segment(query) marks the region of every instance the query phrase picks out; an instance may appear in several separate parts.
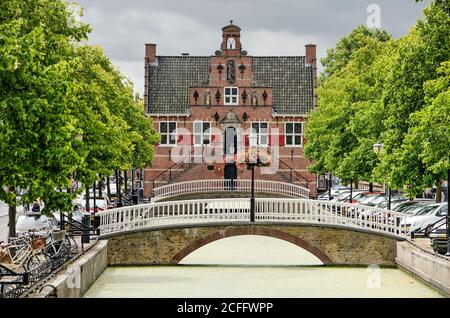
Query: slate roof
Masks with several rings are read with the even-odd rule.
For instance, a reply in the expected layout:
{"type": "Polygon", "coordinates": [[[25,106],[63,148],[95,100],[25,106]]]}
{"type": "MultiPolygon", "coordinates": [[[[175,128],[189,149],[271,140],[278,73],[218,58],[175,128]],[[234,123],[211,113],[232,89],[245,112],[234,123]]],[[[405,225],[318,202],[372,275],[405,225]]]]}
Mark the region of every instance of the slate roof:
{"type": "Polygon", "coordinates": [[[188,96],[190,86],[203,85],[207,85],[209,82],[210,57],[180,56],[158,56],[156,64],[150,64],[149,68],[148,91],[148,113],[167,114],[185,114],[189,113],[188,96]]]}
{"type": "MultiPolygon", "coordinates": [[[[209,79],[210,57],[182,56],[157,56],[157,63],[150,64],[149,69],[148,92],[148,113],[155,114],[189,114],[188,95],[188,87],[208,85],[209,79]]],[[[274,112],[278,114],[306,114],[313,106],[313,71],[311,66],[305,66],[305,59],[302,55],[297,57],[253,57],[254,86],[268,86],[273,87],[273,104],[274,112]]]]}
{"type": "Polygon", "coordinates": [[[305,66],[305,57],[300,56],[296,57],[253,57],[253,65],[254,85],[269,86],[273,88],[272,92],[273,96],[273,104],[274,112],[278,114],[307,114],[313,107],[313,71],[311,66],[305,66]]]}

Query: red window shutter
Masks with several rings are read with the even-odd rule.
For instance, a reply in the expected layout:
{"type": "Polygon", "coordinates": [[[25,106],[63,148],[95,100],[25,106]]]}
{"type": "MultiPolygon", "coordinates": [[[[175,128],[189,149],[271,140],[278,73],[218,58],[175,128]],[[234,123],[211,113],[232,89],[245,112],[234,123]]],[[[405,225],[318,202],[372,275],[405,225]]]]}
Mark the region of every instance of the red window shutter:
{"type": "Polygon", "coordinates": [[[190,143],[190,145],[194,145],[194,136],[195,135],[191,134],[190,143]]]}
{"type": "Polygon", "coordinates": [[[279,136],[279,146],[285,146],[285,136],[281,134],[279,136]]]}
{"type": "Polygon", "coordinates": [[[244,142],[246,147],[250,146],[249,145],[249,137],[247,134],[244,138],[244,142]]]}
{"type": "Polygon", "coordinates": [[[272,138],[273,136],[269,134],[268,137],[268,146],[272,146],[272,138]]]}

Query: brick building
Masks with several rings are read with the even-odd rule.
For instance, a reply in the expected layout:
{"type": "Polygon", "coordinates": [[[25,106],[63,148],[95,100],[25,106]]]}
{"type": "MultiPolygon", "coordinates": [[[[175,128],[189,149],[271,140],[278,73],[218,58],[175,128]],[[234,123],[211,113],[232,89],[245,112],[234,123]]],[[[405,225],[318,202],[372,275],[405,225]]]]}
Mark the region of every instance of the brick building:
{"type": "Polygon", "coordinates": [[[250,171],[235,162],[235,154],[249,145],[267,149],[272,154],[275,170],[270,173],[264,173],[257,168],[256,178],[291,182],[310,188],[313,197],[317,192],[317,176],[307,172],[308,161],[303,155],[303,145],[306,141],[303,136],[305,120],[308,112],[316,106],[316,84],[317,80],[316,57],[316,45],[310,44],[305,46],[305,56],[284,56],[264,57],[250,56],[241,46],[241,29],[232,23],[223,28],[220,49],[210,56],[190,56],[186,53],[179,56],[157,56],[156,44],[146,44],[145,55],[145,107],[147,114],[153,118],[155,127],[161,136],[161,143],[156,147],[153,164],[145,169],[145,195],[151,195],[152,188],[175,182],[203,179],[250,179],[250,171]],[[214,152],[215,160],[207,159],[214,152]]]}

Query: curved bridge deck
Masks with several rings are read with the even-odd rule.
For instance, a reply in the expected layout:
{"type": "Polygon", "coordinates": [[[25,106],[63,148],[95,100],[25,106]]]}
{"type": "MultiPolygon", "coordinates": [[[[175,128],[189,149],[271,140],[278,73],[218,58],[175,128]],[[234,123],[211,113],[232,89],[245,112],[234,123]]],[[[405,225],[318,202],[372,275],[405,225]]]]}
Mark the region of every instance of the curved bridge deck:
{"type": "Polygon", "coordinates": [[[406,233],[401,226],[401,220],[407,216],[401,213],[360,205],[332,202],[327,202],[304,199],[291,199],[257,198],[255,209],[255,223],[250,223],[250,198],[236,198],[234,199],[196,200],[184,201],[159,202],[135,206],[112,209],[100,213],[100,232],[102,237],[129,232],[144,231],[149,229],[190,227],[219,224],[279,224],[292,225],[296,224],[322,226],[334,226],[376,234],[386,235],[399,239],[406,239],[406,233]]]}
{"type": "MultiPolygon", "coordinates": [[[[197,180],[175,183],[159,187],[153,189],[154,196],[152,199],[154,202],[164,200],[182,195],[204,193],[249,192],[251,191],[251,180],[243,179],[230,180],[228,179],[213,179],[211,180],[197,180]]],[[[279,195],[294,198],[304,198],[308,199],[310,195],[310,190],[304,187],[292,183],[264,180],[255,180],[255,192],[279,195]]]]}

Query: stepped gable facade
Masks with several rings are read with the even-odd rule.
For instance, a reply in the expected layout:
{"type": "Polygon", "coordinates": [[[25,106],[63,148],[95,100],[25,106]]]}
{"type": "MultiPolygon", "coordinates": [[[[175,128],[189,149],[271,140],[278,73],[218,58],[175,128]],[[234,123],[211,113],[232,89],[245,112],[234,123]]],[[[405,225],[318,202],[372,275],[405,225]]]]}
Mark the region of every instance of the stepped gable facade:
{"type": "Polygon", "coordinates": [[[305,45],[305,56],[253,56],[243,49],[241,41],[241,29],[232,22],[223,28],[220,48],[210,56],[192,56],[185,54],[178,56],[157,56],[157,44],[145,44],[145,112],[153,119],[155,128],[161,135],[160,145],[156,146],[152,165],[145,169],[144,195],[151,196],[153,187],[158,187],[169,183],[203,179],[250,179],[250,172],[241,165],[236,165],[236,154],[247,146],[255,146],[270,150],[278,171],[269,174],[256,170],[256,178],[296,183],[309,186],[313,197],[316,193],[320,179],[307,171],[308,161],[303,154],[303,145],[307,142],[304,137],[304,126],[308,112],[316,107],[317,70],[316,65],[316,44],[305,45]],[[186,147],[181,157],[184,161],[189,156],[190,163],[178,163],[180,157],[174,158],[174,153],[180,153],[180,147],[186,147]],[[214,148],[214,160],[206,158],[214,148]]]}

